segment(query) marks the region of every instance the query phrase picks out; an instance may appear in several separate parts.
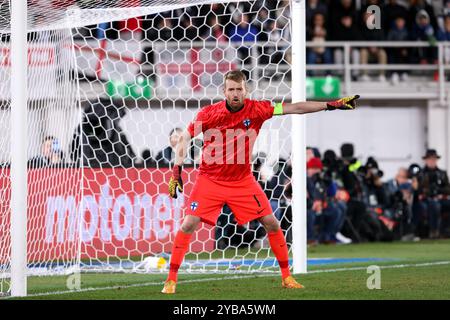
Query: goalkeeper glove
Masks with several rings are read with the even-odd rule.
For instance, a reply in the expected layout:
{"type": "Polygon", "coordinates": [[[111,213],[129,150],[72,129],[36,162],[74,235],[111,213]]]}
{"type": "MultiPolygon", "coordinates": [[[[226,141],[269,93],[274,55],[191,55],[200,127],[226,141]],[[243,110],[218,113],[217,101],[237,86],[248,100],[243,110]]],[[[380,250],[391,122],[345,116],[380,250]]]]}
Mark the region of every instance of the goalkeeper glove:
{"type": "Polygon", "coordinates": [[[182,167],[178,165],[174,165],[171,178],[170,177],[169,186],[169,193],[170,197],[176,199],[177,197],[177,188],[180,193],[184,192],[183,191],[183,182],[181,177],[181,173],[182,167]]]}
{"type": "Polygon", "coordinates": [[[328,102],[327,103],[327,110],[331,111],[336,109],[343,110],[352,110],[356,108],[356,100],[360,98],[360,96],[358,95],[353,95],[355,96],[350,96],[339,99],[334,101],[328,102]]]}

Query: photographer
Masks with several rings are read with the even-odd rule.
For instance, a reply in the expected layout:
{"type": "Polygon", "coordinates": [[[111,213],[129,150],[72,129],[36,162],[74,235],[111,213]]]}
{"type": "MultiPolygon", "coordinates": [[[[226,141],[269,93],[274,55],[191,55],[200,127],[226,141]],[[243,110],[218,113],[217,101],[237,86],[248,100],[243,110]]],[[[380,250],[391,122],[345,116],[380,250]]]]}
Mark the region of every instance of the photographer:
{"type": "Polygon", "coordinates": [[[328,244],[337,242],[335,236],[338,231],[337,228],[341,224],[343,213],[335,204],[332,200],[336,193],[337,187],[335,183],[328,177],[324,176],[323,171],[323,165],[320,158],[311,158],[307,164],[307,187],[311,205],[308,211],[308,239],[313,241],[318,240],[319,242],[328,244]],[[319,226],[319,234],[317,237],[314,229],[317,223],[319,226]]]}
{"type": "Polygon", "coordinates": [[[363,187],[364,201],[369,208],[380,208],[386,206],[386,197],[384,188],[383,183],[381,179],[383,176],[383,172],[379,169],[377,161],[373,157],[369,157],[365,165],[359,169],[359,173],[362,175],[363,187]]]}
{"type": "MultiPolygon", "coordinates": [[[[429,237],[432,239],[436,239],[440,237],[442,216],[444,212],[450,212],[450,185],[447,173],[437,167],[437,163],[440,158],[435,149],[428,149],[424,157],[425,165],[422,172],[421,182],[418,189],[420,190],[420,208],[427,218],[429,229],[429,237]]],[[[444,228],[448,226],[443,226],[444,228]]]]}
{"type": "MultiPolygon", "coordinates": [[[[361,177],[357,174],[358,170],[362,165],[361,162],[354,157],[354,148],[352,143],[343,143],[340,149],[342,162],[340,170],[340,175],[344,189],[348,192],[349,199],[347,203],[347,209],[346,213],[349,218],[349,223],[343,225],[343,233],[350,236],[353,241],[362,241],[361,234],[364,228],[364,222],[366,214],[366,206],[363,200],[363,194],[361,177]]],[[[370,236],[362,235],[366,238],[371,238],[370,236]]]]}
{"type": "Polygon", "coordinates": [[[413,186],[409,179],[413,177],[406,168],[400,168],[397,173],[394,179],[392,179],[385,183],[385,187],[387,202],[385,209],[385,214],[397,223],[397,227],[395,230],[402,241],[417,241],[421,239],[415,236],[415,232],[417,228],[417,220],[413,215],[413,207],[414,191],[413,186]]]}
{"type": "Polygon", "coordinates": [[[336,190],[332,190],[334,195],[331,200],[336,209],[340,211],[340,218],[336,226],[336,232],[333,238],[338,242],[344,244],[348,244],[352,242],[352,240],[343,235],[340,231],[343,227],[346,220],[347,212],[347,203],[349,200],[349,194],[345,189],[341,174],[344,168],[344,164],[342,160],[337,157],[336,153],[332,150],[325,150],[323,157],[323,164],[324,168],[323,170],[323,174],[326,180],[332,180],[335,186],[336,186],[336,190]]]}
{"type": "Polygon", "coordinates": [[[55,167],[62,167],[66,165],[64,158],[64,154],[60,146],[59,140],[56,137],[48,135],[50,136],[45,136],[42,142],[41,149],[41,153],[38,155],[28,160],[28,167],[32,168],[55,167]]]}
{"type": "Polygon", "coordinates": [[[323,161],[324,170],[324,174],[332,179],[337,183],[339,187],[343,187],[343,183],[341,173],[344,168],[344,165],[342,160],[337,158],[337,156],[333,150],[326,150],[324,153],[322,163],[323,161]]]}
{"type": "Polygon", "coordinates": [[[392,240],[393,236],[392,232],[394,223],[384,215],[384,209],[387,203],[386,195],[382,180],[383,172],[379,169],[377,161],[373,157],[369,157],[365,165],[360,167],[357,171],[361,181],[362,193],[363,195],[362,200],[366,207],[366,211],[361,228],[361,233],[365,235],[368,240],[375,241],[381,241],[392,240]]]}
{"type": "Polygon", "coordinates": [[[126,106],[123,101],[116,101],[110,98],[100,98],[96,101],[92,101],[92,104],[87,105],[84,109],[82,121],[77,127],[73,136],[70,148],[72,161],[78,166],[92,167],[96,168],[101,167],[120,167],[125,168],[133,166],[136,160],[136,156],[129,142],[125,133],[120,124],[121,119],[125,117],[127,110],[126,106]]]}

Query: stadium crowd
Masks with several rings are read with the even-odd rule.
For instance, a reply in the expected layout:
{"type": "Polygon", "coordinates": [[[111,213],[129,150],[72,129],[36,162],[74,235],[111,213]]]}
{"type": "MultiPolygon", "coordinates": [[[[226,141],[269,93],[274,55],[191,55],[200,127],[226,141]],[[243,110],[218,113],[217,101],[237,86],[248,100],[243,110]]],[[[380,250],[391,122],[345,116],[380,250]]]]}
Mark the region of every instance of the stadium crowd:
{"type": "MultiPolygon", "coordinates": [[[[437,64],[437,50],[434,46],[437,41],[448,41],[450,32],[450,18],[449,14],[450,4],[448,0],[440,1],[412,0],[407,1],[395,0],[372,0],[362,1],[361,8],[357,8],[353,0],[326,1],[316,0],[309,0],[307,6],[307,40],[314,42],[337,41],[427,41],[431,47],[419,48],[383,48],[376,45],[368,48],[352,49],[351,56],[353,63],[404,64],[414,63],[427,64],[437,64]],[[379,14],[367,8],[374,5],[380,9],[379,14]],[[379,17],[380,24],[379,28],[374,25],[379,17]],[[368,26],[375,26],[373,29],[368,26]]],[[[326,63],[343,63],[343,54],[341,49],[335,49],[333,53],[331,48],[316,47],[308,49],[307,62],[311,64],[326,63]]],[[[404,80],[408,78],[407,72],[393,71],[391,75],[393,81],[404,80]]],[[[363,71],[357,78],[364,81],[370,79],[367,72],[363,71]]],[[[379,73],[379,81],[386,81],[386,73],[382,69],[379,73]]]]}
{"type": "MultiPolygon", "coordinates": [[[[376,45],[366,48],[353,48],[351,54],[352,63],[367,64],[371,63],[386,64],[437,64],[437,54],[436,41],[450,41],[450,0],[306,0],[306,36],[308,41],[318,44],[328,41],[427,41],[431,47],[417,48],[384,48],[376,45]],[[367,26],[378,21],[378,15],[367,8],[373,5],[379,6],[380,27],[371,28],[367,26]]],[[[99,39],[118,37],[119,32],[138,31],[144,33],[146,39],[153,42],[158,40],[183,41],[207,40],[229,42],[249,42],[269,40],[273,43],[289,38],[288,24],[290,13],[288,1],[274,1],[261,0],[250,3],[217,4],[197,6],[139,18],[92,26],[86,29],[85,33],[99,39]]],[[[340,64],[344,62],[343,50],[339,48],[316,46],[307,49],[307,64],[340,64]]],[[[284,56],[284,47],[277,48],[263,48],[265,54],[261,55],[262,62],[283,63],[289,60],[289,52],[284,56]]],[[[384,70],[380,70],[377,77],[381,81],[385,81],[388,75],[395,82],[408,80],[408,72],[392,70],[387,74],[384,70]]],[[[244,46],[238,50],[244,65],[249,57],[249,49],[244,46]]],[[[367,71],[353,73],[353,77],[363,81],[371,79],[367,71]]],[[[149,64],[153,63],[152,53],[148,51],[146,59],[149,64]]],[[[450,62],[450,53],[445,52],[445,60],[450,62]]],[[[319,73],[310,71],[310,76],[319,73]]]]}
{"type": "MultiPolygon", "coordinates": [[[[307,148],[307,209],[308,243],[313,245],[319,243],[343,243],[373,241],[390,241],[394,240],[417,241],[423,238],[436,239],[442,237],[450,237],[450,185],[447,173],[437,167],[437,163],[440,157],[435,150],[429,149],[423,157],[424,165],[412,164],[407,168],[400,168],[394,178],[386,181],[382,181],[383,173],[374,157],[369,157],[365,164],[354,157],[353,144],[342,144],[340,157],[332,150],[326,150],[322,155],[317,148],[307,148]]],[[[263,173],[257,171],[257,175],[271,202],[275,214],[285,229],[290,230],[291,215],[290,203],[292,194],[290,185],[291,169],[288,162],[280,161],[279,169],[270,179],[266,180],[263,173]]]]}
{"type": "MultiPolygon", "coordinates": [[[[437,164],[440,157],[434,149],[427,150],[424,156],[422,165],[414,163],[407,168],[401,167],[393,179],[383,180],[383,173],[374,157],[369,157],[365,164],[354,157],[353,144],[346,143],[341,146],[341,155],[337,156],[333,150],[326,150],[322,155],[317,148],[307,148],[307,237],[309,245],[326,244],[346,244],[354,242],[390,241],[398,240],[405,241],[419,241],[423,239],[450,238],[450,185],[447,172],[440,169],[437,164]]],[[[266,155],[258,154],[254,160],[254,174],[269,199],[274,213],[285,231],[288,243],[292,242],[292,210],[291,206],[292,196],[291,180],[292,170],[289,160],[280,159],[274,172],[265,166],[266,155]]],[[[217,225],[216,236],[219,248],[224,248],[229,245],[260,245],[265,232],[258,222],[253,222],[246,226],[238,226],[234,220],[230,209],[225,206],[217,225]]]]}
{"type": "MultiPolygon", "coordinates": [[[[311,65],[316,64],[341,64],[345,61],[342,48],[320,46],[325,41],[355,41],[374,42],[374,47],[353,48],[350,54],[353,64],[438,64],[437,41],[450,41],[450,0],[306,0],[306,39],[315,45],[307,49],[307,63],[311,65]],[[383,48],[375,43],[381,41],[424,41],[429,43],[430,47],[395,47],[383,48]],[[379,13],[368,9],[373,4],[379,8],[379,13]]],[[[77,35],[86,38],[108,39],[127,38],[127,34],[140,33],[140,37],[151,43],[158,41],[213,41],[237,43],[269,40],[272,45],[259,48],[260,64],[284,64],[290,62],[290,54],[280,40],[289,40],[289,26],[290,8],[287,1],[258,0],[254,2],[201,5],[125,20],[103,23],[80,28],[77,35]]],[[[375,72],[379,81],[386,81],[388,77],[395,83],[408,80],[411,70],[392,70],[388,72],[382,69],[375,72]]],[[[97,0],[70,0],[63,7],[76,6],[89,9],[93,4],[102,6],[97,0]]],[[[154,75],[152,67],[156,59],[150,45],[143,54],[142,63],[149,66],[150,74],[154,75]]],[[[250,60],[250,45],[239,45],[239,55],[244,67],[250,60]]],[[[137,6],[144,2],[140,0],[127,1],[116,0],[102,4],[106,7],[116,5],[137,6]]],[[[353,79],[363,81],[371,80],[371,74],[366,70],[357,71],[352,72],[353,79]]],[[[309,71],[309,75],[326,74],[340,75],[339,71],[309,71]]],[[[450,63],[450,50],[445,50],[444,57],[446,63],[450,63]]],[[[34,17],[38,21],[43,17],[41,13],[34,17]]],[[[433,75],[437,79],[438,73],[433,75]]]]}

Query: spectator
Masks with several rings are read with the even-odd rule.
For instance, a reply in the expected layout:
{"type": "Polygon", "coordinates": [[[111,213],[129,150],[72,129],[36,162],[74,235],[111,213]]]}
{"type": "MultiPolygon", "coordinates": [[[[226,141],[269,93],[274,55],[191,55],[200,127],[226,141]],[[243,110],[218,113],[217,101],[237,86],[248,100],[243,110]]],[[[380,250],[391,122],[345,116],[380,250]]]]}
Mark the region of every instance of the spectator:
{"type": "Polygon", "coordinates": [[[444,0],[443,3],[443,9],[442,11],[444,16],[446,16],[450,14],[450,0],[444,0]]]}
{"type": "MultiPolygon", "coordinates": [[[[446,42],[450,41],[450,17],[448,14],[444,19],[444,27],[438,31],[437,38],[438,41],[446,41],[446,42]]],[[[445,64],[449,64],[450,62],[450,49],[447,45],[443,47],[444,53],[444,60],[445,64]]]]}
{"type": "Polygon", "coordinates": [[[218,23],[218,19],[216,15],[211,15],[208,19],[208,26],[202,34],[204,40],[208,41],[227,42],[227,38],[224,33],[223,26],[218,23]]]}
{"type": "Polygon", "coordinates": [[[389,181],[385,183],[385,188],[387,195],[391,195],[398,191],[401,185],[402,185],[409,182],[408,175],[408,171],[407,169],[402,167],[401,169],[400,167],[394,179],[390,179],[389,181]]]}
{"type": "Polygon", "coordinates": [[[311,158],[307,163],[307,167],[309,167],[307,170],[307,240],[308,244],[313,245],[318,244],[318,238],[316,234],[315,227],[317,214],[318,215],[322,213],[322,200],[321,195],[316,188],[313,181],[312,177],[317,171],[321,171],[312,167],[315,165],[310,161],[318,158],[311,158]]]}
{"type": "Polygon", "coordinates": [[[322,243],[336,243],[335,235],[338,232],[337,227],[341,225],[342,217],[344,213],[335,206],[331,199],[334,195],[329,189],[336,189],[332,181],[324,179],[322,175],[323,164],[319,158],[313,158],[307,162],[307,187],[312,203],[312,204],[307,216],[309,220],[307,223],[308,230],[307,232],[309,240],[313,242],[317,240],[322,243]],[[317,221],[319,225],[319,232],[318,236],[315,235],[314,226],[317,221]]]}
{"type": "Polygon", "coordinates": [[[258,31],[258,41],[267,41],[269,36],[270,30],[268,27],[269,23],[273,20],[270,19],[268,10],[265,8],[261,8],[258,12],[257,17],[255,20],[254,25],[258,31]]]}
{"type": "MultiPolygon", "coordinates": [[[[441,216],[443,212],[449,213],[450,209],[450,185],[448,176],[446,171],[444,171],[438,168],[437,163],[440,158],[435,149],[429,149],[423,158],[425,162],[422,174],[423,178],[421,186],[422,195],[421,208],[426,215],[428,220],[430,238],[434,239],[439,238],[441,229],[441,216]]],[[[444,229],[449,226],[443,226],[444,229]]]]}
{"type": "Polygon", "coordinates": [[[328,10],[327,5],[325,4],[320,0],[308,0],[306,4],[306,27],[312,27],[313,25],[314,17],[316,14],[320,14],[325,18],[326,18],[328,10]]]}
{"type": "MultiPolygon", "coordinates": [[[[332,25],[335,27],[331,28],[334,30],[332,40],[339,41],[360,41],[363,39],[358,27],[354,22],[355,19],[353,14],[349,15],[342,16],[338,23],[338,24],[332,25]]],[[[344,58],[342,49],[335,49],[334,54],[334,59],[335,63],[341,64],[344,62],[344,58]]],[[[353,63],[359,63],[360,59],[360,51],[354,47],[350,53],[353,63]]],[[[357,72],[353,72],[353,77],[357,76],[357,72]]]]}
{"type": "MultiPolygon", "coordinates": [[[[285,64],[288,59],[284,53],[288,49],[289,45],[290,37],[290,29],[288,25],[279,18],[272,29],[271,28],[272,32],[270,32],[269,41],[276,43],[276,47],[277,52],[281,53],[281,57],[279,62],[284,62],[285,64]]],[[[273,62],[278,64],[278,59],[277,62],[273,62]]]]}
{"type": "Polygon", "coordinates": [[[258,33],[258,29],[249,22],[249,16],[246,14],[239,14],[234,21],[235,25],[228,30],[228,36],[231,42],[240,43],[241,45],[238,50],[240,58],[243,64],[249,64],[251,61],[251,50],[250,46],[248,42],[256,42],[258,33]],[[245,45],[244,42],[247,42],[245,45]]]}
{"type": "MultiPolygon", "coordinates": [[[[382,48],[376,46],[372,46],[374,47],[362,48],[360,52],[361,56],[361,64],[367,64],[370,62],[374,62],[378,64],[385,65],[387,64],[387,58],[386,51],[382,48]]],[[[384,34],[382,30],[377,28],[371,29],[363,26],[363,39],[366,41],[384,41],[384,34]]],[[[371,19],[374,19],[374,13],[367,12],[363,12],[363,21],[365,26],[371,19]]],[[[385,75],[385,70],[379,70],[379,81],[383,82],[386,80],[385,75]]],[[[361,80],[365,81],[369,80],[367,70],[363,70],[361,80]]]]}
{"type": "MultiPolygon", "coordinates": [[[[390,30],[387,36],[387,41],[408,41],[409,37],[408,31],[406,27],[406,22],[404,18],[399,15],[395,20],[395,22],[393,26],[390,30]]],[[[388,51],[388,59],[389,63],[394,64],[405,64],[409,63],[409,50],[403,47],[401,48],[390,48],[388,51]]],[[[400,70],[392,72],[391,80],[395,85],[399,80],[403,81],[407,81],[408,77],[407,71],[403,70],[400,70]]]]}
{"type": "MultiPolygon", "coordinates": [[[[316,44],[325,42],[327,39],[327,31],[325,25],[325,16],[321,13],[316,13],[313,17],[312,26],[307,28],[307,41],[311,41],[316,44]]],[[[332,54],[330,48],[322,47],[313,47],[307,49],[307,64],[332,64],[332,54]]]]}
{"type": "Polygon", "coordinates": [[[277,23],[281,29],[285,29],[289,32],[289,28],[288,24],[291,18],[291,6],[289,5],[289,1],[276,1],[277,3],[277,7],[275,19],[277,20],[277,23]]]}
{"type": "MultiPolygon", "coordinates": [[[[288,60],[287,50],[288,36],[288,28],[279,21],[271,20],[267,20],[267,23],[263,27],[263,32],[260,32],[257,40],[267,42],[259,48],[261,53],[259,63],[264,64],[273,64],[277,65],[282,64],[286,64],[288,60]]],[[[282,74],[277,72],[278,68],[265,68],[262,72],[262,78],[275,79],[282,77],[282,74]]]]}
{"type": "Polygon", "coordinates": [[[72,160],[78,164],[82,160],[81,165],[91,167],[129,167],[133,166],[136,159],[136,156],[124,132],[120,125],[120,121],[126,114],[127,110],[124,105],[117,105],[111,98],[99,99],[99,101],[88,106],[84,111],[82,122],[76,129],[70,146],[72,160]]]}
{"type": "Polygon", "coordinates": [[[220,3],[214,3],[210,5],[209,4],[208,14],[212,13],[212,14],[217,16],[218,18],[218,23],[223,26],[227,23],[229,22],[230,12],[230,8],[228,5],[220,3]]]}
{"type": "Polygon", "coordinates": [[[315,147],[307,147],[306,150],[306,162],[307,162],[312,158],[316,157],[319,158],[321,157],[319,149],[315,147]]]}
{"type": "Polygon", "coordinates": [[[444,21],[444,28],[439,29],[439,30],[437,34],[437,40],[440,41],[450,41],[450,16],[445,16],[444,21]]]}
{"type": "Polygon", "coordinates": [[[433,31],[438,31],[438,26],[436,16],[433,7],[426,2],[426,0],[409,0],[409,5],[410,3],[408,14],[408,25],[410,30],[414,30],[415,28],[420,27],[417,20],[417,16],[421,11],[425,11],[429,19],[429,23],[433,29],[433,31]]]}
{"type": "Polygon", "coordinates": [[[191,16],[189,15],[185,15],[180,18],[180,24],[179,26],[175,28],[174,33],[175,36],[182,41],[197,41],[201,39],[199,32],[199,28],[196,27],[191,16]]]}
{"type": "MultiPolygon", "coordinates": [[[[351,19],[351,23],[349,23],[349,19],[347,18],[345,25],[349,25],[350,24],[356,26],[358,25],[355,5],[353,0],[341,0],[339,1],[329,1],[329,21],[328,25],[332,27],[328,30],[330,31],[330,39],[338,40],[354,40],[352,39],[343,39],[343,37],[351,37],[352,35],[350,34],[346,36],[341,34],[342,30],[339,29],[342,23],[343,17],[350,17],[351,19]]],[[[355,27],[358,31],[357,33],[359,34],[359,28],[355,27]]],[[[360,36],[357,36],[358,40],[360,40],[360,36]]]]}
{"type": "Polygon", "coordinates": [[[158,40],[162,41],[175,40],[180,40],[183,36],[182,32],[180,35],[180,31],[179,28],[175,28],[174,24],[172,19],[168,17],[164,17],[163,19],[159,20],[159,22],[157,26],[158,34],[158,40]]]}
{"type": "Polygon", "coordinates": [[[32,158],[28,160],[28,166],[33,168],[52,167],[58,166],[59,167],[65,165],[64,159],[64,155],[60,147],[59,142],[57,138],[53,136],[45,136],[42,142],[41,150],[41,154],[32,158]]]}
{"type": "MultiPolygon", "coordinates": [[[[269,13],[266,8],[261,8],[258,13],[257,18],[255,22],[255,26],[258,31],[258,41],[265,43],[258,47],[258,55],[259,53],[258,63],[262,65],[266,65],[270,63],[274,54],[277,52],[273,44],[269,40],[271,34],[274,30],[275,26],[274,21],[270,17],[269,13]]],[[[262,78],[271,78],[273,72],[269,72],[266,67],[262,72],[262,78]]]]}
{"type": "Polygon", "coordinates": [[[100,40],[104,40],[106,38],[107,30],[111,27],[109,22],[105,22],[98,24],[98,25],[95,31],[95,35],[96,39],[100,40]]]}
{"type": "MultiPolygon", "coordinates": [[[[366,0],[364,4],[364,5],[361,6],[360,12],[360,16],[362,17],[361,13],[362,14],[363,14],[367,12],[373,12],[372,10],[368,10],[371,6],[375,6],[379,8],[381,11],[383,8],[381,1],[382,2],[381,0],[366,0]]],[[[384,16],[384,12],[382,10],[380,13],[381,15],[380,19],[381,18],[384,16]]],[[[366,27],[365,21],[362,21],[363,23],[362,27],[366,27]]],[[[376,16],[375,18],[377,18],[376,16]]]]}
{"type": "Polygon", "coordinates": [[[337,242],[345,244],[351,243],[353,241],[351,239],[346,237],[340,232],[346,220],[347,204],[349,200],[349,196],[347,191],[343,187],[343,183],[342,179],[341,174],[343,163],[340,159],[339,160],[333,150],[326,150],[323,157],[324,173],[324,179],[328,180],[333,182],[333,188],[329,188],[329,195],[332,196],[331,200],[333,205],[335,209],[340,211],[340,218],[337,222],[335,232],[334,239],[337,242]]]}
{"type": "Polygon", "coordinates": [[[177,128],[172,129],[169,134],[169,146],[162,150],[157,154],[156,159],[155,159],[158,165],[159,166],[164,165],[162,166],[167,166],[175,160],[175,149],[177,145],[181,132],[182,134],[182,129],[177,127],[177,128]]]}
{"type": "MultiPolygon", "coordinates": [[[[426,41],[430,43],[430,46],[434,46],[436,41],[435,34],[434,30],[430,22],[430,18],[428,14],[425,10],[422,10],[417,13],[416,19],[416,23],[413,27],[411,35],[412,40],[419,41],[426,41]]],[[[432,47],[423,47],[417,49],[415,54],[421,64],[434,63],[436,62],[437,56],[436,48],[432,47]]]]}
{"type": "Polygon", "coordinates": [[[396,27],[398,27],[396,20],[401,17],[405,23],[405,26],[407,29],[406,22],[408,19],[408,12],[407,8],[396,0],[389,0],[387,4],[383,6],[382,13],[384,18],[383,25],[384,23],[384,28],[387,36],[391,30],[396,27]]]}
{"type": "Polygon", "coordinates": [[[164,22],[162,17],[158,15],[153,14],[145,17],[142,23],[145,34],[145,39],[146,39],[150,41],[154,41],[158,40],[159,36],[159,30],[163,28],[164,22]]]}

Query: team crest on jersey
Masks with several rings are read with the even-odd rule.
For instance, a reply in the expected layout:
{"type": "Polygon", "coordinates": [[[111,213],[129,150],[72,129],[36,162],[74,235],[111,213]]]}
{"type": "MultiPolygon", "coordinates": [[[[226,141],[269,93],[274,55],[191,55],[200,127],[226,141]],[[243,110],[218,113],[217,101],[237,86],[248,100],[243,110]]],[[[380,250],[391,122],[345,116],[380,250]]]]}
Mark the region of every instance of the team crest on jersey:
{"type": "Polygon", "coordinates": [[[191,210],[194,211],[198,208],[198,202],[192,202],[190,205],[191,210]]]}
{"type": "Polygon", "coordinates": [[[250,119],[245,119],[243,122],[244,125],[247,129],[249,127],[251,123],[250,119]]]}

